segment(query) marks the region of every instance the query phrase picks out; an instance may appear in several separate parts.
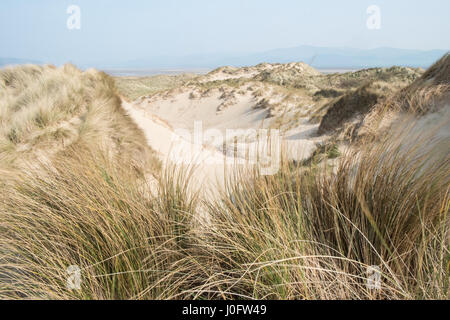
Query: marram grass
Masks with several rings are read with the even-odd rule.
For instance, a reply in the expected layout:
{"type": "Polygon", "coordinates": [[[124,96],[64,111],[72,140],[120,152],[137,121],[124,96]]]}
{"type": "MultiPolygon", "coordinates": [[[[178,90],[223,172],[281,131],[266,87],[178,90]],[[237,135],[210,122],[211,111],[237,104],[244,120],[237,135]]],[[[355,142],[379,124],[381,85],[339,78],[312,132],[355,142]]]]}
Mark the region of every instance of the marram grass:
{"type": "Polygon", "coordinates": [[[241,172],[232,179],[218,200],[200,203],[195,195],[188,191],[189,174],[174,168],[166,171],[157,182],[156,194],[139,174],[111,158],[86,151],[55,160],[52,166],[3,179],[0,200],[1,285],[0,294],[1,298],[84,299],[394,299],[449,299],[449,161],[446,153],[440,151],[449,141],[443,138],[417,135],[414,143],[410,142],[415,126],[408,131],[357,153],[344,155],[336,170],[316,168],[297,168],[285,163],[275,176],[261,176],[253,172],[241,172]],[[71,265],[80,266],[82,278],[81,290],[68,290],[66,268],[71,265]],[[378,266],[381,272],[381,290],[367,288],[367,272],[371,266],[378,266]],[[202,223],[198,216],[207,212],[209,219],[202,223]]]}

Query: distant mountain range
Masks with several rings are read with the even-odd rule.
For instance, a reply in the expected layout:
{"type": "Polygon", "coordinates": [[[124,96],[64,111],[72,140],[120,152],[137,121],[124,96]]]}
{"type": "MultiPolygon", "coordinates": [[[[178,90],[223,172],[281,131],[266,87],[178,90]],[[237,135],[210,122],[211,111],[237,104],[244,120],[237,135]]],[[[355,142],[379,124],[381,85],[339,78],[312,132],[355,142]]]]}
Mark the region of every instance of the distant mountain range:
{"type": "Polygon", "coordinates": [[[117,65],[117,67],[130,68],[215,68],[221,66],[234,66],[238,67],[255,65],[264,62],[273,63],[304,62],[316,68],[323,69],[333,68],[342,69],[354,69],[374,67],[388,67],[393,65],[419,67],[427,68],[433,63],[445,54],[448,50],[434,50],[426,51],[390,48],[386,47],[368,50],[349,48],[336,48],[305,46],[300,47],[270,50],[265,52],[243,55],[226,55],[222,54],[156,57],[131,61],[117,65]]]}
{"type": "MultiPolygon", "coordinates": [[[[201,54],[170,56],[157,56],[129,61],[109,63],[98,63],[87,65],[80,64],[81,67],[94,67],[102,69],[182,69],[216,68],[222,66],[234,66],[238,67],[255,65],[264,62],[273,63],[304,62],[318,69],[356,69],[374,67],[387,67],[395,65],[427,68],[434,62],[448,52],[448,50],[431,50],[427,51],[391,48],[385,47],[367,50],[343,47],[327,47],[299,46],[299,47],[279,49],[250,54],[201,54]]],[[[30,60],[7,58],[0,58],[0,67],[9,64],[40,63],[30,60]]]]}

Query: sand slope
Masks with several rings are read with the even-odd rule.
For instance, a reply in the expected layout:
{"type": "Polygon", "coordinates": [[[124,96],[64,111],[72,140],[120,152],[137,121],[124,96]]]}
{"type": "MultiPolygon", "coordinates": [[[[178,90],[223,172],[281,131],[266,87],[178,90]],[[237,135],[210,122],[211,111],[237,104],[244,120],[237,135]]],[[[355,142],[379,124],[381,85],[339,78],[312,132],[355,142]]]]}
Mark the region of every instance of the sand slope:
{"type": "Polygon", "coordinates": [[[151,103],[143,103],[137,104],[123,101],[123,106],[138,125],[144,132],[149,145],[158,152],[161,159],[165,165],[170,164],[192,166],[196,168],[193,180],[197,186],[201,186],[212,191],[225,184],[225,178],[234,171],[237,165],[243,168],[250,168],[256,165],[254,154],[263,154],[267,156],[267,161],[262,164],[258,164],[259,168],[266,168],[265,174],[275,173],[277,163],[273,163],[269,149],[278,141],[277,151],[271,149],[279,158],[281,149],[287,152],[289,158],[297,160],[304,159],[310,156],[315,149],[317,144],[322,138],[316,136],[318,124],[305,124],[287,132],[278,138],[278,131],[271,131],[267,129],[269,122],[264,122],[267,111],[254,109],[251,97],[245,95],[238,99],[236,104],[226,109],[222,112],[217,112],[216,107],[220,102],[217,97],[210,97],[196,101],[190,100],[187,93],[182,93],[170,100],[164,99],[151,103]],[[227,135],[230,129],[241,139],[240,151],[234,152],[234,145],[229,140],[224,149],[223,143],[231,135],[227,135]],[[256,135],[265,133],[264,138],[257,139],[256,135]],[[194,132],[200,132],[200,137],[194,135],[194,132]],[[210,136],[216,134],[215,138],[210,136]],[[272,133],[274,138],[270,139],[272,133]],[[221,136],[222,140],[216,138],[221,136]]]}

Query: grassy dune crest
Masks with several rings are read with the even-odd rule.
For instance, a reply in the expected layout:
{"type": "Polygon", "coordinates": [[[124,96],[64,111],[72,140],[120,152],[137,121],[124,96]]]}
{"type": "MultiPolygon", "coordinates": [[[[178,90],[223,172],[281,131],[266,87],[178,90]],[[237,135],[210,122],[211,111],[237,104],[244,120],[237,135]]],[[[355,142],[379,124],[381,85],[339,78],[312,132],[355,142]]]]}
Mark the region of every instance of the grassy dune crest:
{"type": "Polygon", "coordinates": [[[424,74],[409,85],[387,96],[388,97],[377,102],[357,125],[356,134],[363,137],[378,136],[380,132],[385,132],[390,133],[387,129],[392,122],[391,119],[397,119],[406,115],[414,115],[417,119],[428,114],[443,112],[445,117],[449,109],[450,95],[450,54],[446,54],[428,69],[424,74]]]}
{"type": "MultiPolygon", "coordinates": [[[[65,65],[61,67],[28,65],[0,70],[0,166],[14,166],[37,159],[44,160],[72,145],[79,145],[80,147],[103,148],[128,160],[129,164],[140,171],[154,161],[143,134],[126,114],[122,108],[120,99],[116,93],[114,81],[106,74],[93,70],[83,72],[71,65],[65,65]]],[[[156,161],[153,165],[158,166],[156,161]]]]}

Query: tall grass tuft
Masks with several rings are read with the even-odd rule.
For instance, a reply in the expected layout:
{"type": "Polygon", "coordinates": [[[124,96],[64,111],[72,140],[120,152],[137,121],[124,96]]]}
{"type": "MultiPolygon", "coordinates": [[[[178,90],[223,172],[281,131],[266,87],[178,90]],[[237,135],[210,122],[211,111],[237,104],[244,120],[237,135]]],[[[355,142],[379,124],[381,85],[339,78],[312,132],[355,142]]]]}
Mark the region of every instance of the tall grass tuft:
{"type": "Polygon", "coordinates": [[[291,170],[292,166],[285,164],[275,176],[259,176],[254,174],[252,180],[244,176],[228,188],[220,201],[210,206],[211,226],[201,239],[200,246],[210,258],[209,277],[204,286],[196,290],[198,297],[268,299],[449,299],[449,181],[450,163],[448,159],[448,136],[441,136],[439,128],[426,134],[416,126],[400,127],[397,134],[377,144],[345,156],[333,173],[325,168],[291,170]],[[375,268],[380,270],[380,289],[369,286],[368,278],[375,268]]]}
{"type": "Polygon", "coordinates": [[[66,151],[67,155],[56,158],[51,165],[43,164],[39,170],[17,173],[11,177],[2,179],[2,192],[0,196],[0,297],[11,299],[23,298],[32,299],[168,299],[178,293],[189,277],[189,270],[180,263],[187,255],[179,239],[186,238],[189,231],[189,215],[180,221],[183,212],[190,213],[196,203],[186,198],[183,192],[172,194],[183,183],[182,179],[162,186],[163,192],[152,194],[146,180],[129,167],[106,154],[78,149],[66,151]],[[66,287],[69,276],[67,268],[74,265],[81,269],[81,289],[71,291],[66,287]]]}

